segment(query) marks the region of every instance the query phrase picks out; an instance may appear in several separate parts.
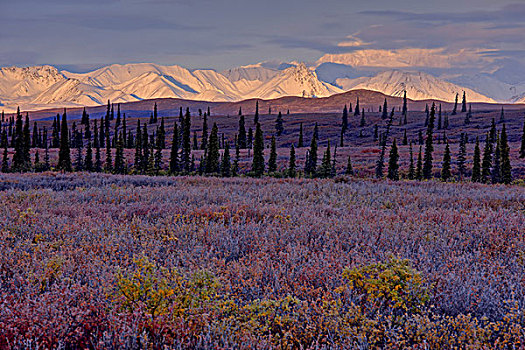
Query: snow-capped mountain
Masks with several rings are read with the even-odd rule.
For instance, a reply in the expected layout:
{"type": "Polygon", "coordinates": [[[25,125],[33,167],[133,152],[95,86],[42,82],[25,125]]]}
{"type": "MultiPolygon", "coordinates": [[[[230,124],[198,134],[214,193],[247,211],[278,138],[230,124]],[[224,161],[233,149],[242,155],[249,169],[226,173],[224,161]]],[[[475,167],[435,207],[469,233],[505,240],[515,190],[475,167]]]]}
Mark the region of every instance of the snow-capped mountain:
{"type": "Polygon", "coordinates": [[[422,72],[409,72],[397,70],[388,71],[382,72],[372,77],[365,77],[353,79],[345,78],[336,79],[336,84],[344,90],[364,89],[381,92],[387,95],[401,97],[406,90],[408,97],[415,100],[436,99],[449,102],[453,102],[457,93],[461,95],[465,91],[469,102],[480,102],[495,103],[495,100],[478,93],[470,89],[456,85],[422,72]]]}
{"type": "Polygon", "coordinates": [[[22,68],[2,68],[0,76],[0,102],[6,111],[14,111],[18,105],[24,110],[31,110],[49,107],[91,106],[104,104],[109,100],[117,103],[156,98],[177,98],[212,101],[237,101],[250,98],[270,99],[285,96],[323,97],[342,92],[341,89],[319,80],[314,70],[307,67],[303,64],[291,65],[286,69],[270,68],[259,65],[242,67],[221,73],[211,70],[200,69],[191,71],[179,66],[167,66],[145,63],[141,64],[112,65],[86,73],[73,73],[65,71],[60,72],[55,68],[49,66],[22,68]]]}
{"type": "MultiPolygon", "coordinates": [[[[465,84],[456,84],[426,73],[395,70],[377,72],[372,70],[365,71],[345,65],[327,62],[315,67],[309,67],[302,63],[287,63],[258,64],[240,67],[221,72],[206,69],[190,70],[176,65],[164,66],[150,63],[111,65],[86,73],[74,73],[66,71],[60,71],[50,66],[43,66],[23,68],[10,67],[0,69],[0,107],[7,112],[15,111],[18,105],[23,110],[32,110],[56,107],[71,107],[103,105],[109,100],[116,103],[121,103],[156,98],[177,98],[215,102],[228,101],[237,101],[254,98],[271,99],[287,96],[314,97],[325,97],[351,90],[362,89],[377,91],[392,96],[402,96],[406,89],[408,97],[415,100],[426,99],[438,99],[446,101],[453,101],[456,94],[465,91],[469,102],[496,102],[505,96],[485,88],[488,94],[483,94],[479,89],[467,88],[477,82],[460,76],[450,77],[450,79],[464,80],[465,84]]],[[[520,90],[513,94],[513,100],[520,100],[524,91],[520,90]]],[[[502,82],[501,85],[491,84],[498,91],[509,87],[502,82]]]]}

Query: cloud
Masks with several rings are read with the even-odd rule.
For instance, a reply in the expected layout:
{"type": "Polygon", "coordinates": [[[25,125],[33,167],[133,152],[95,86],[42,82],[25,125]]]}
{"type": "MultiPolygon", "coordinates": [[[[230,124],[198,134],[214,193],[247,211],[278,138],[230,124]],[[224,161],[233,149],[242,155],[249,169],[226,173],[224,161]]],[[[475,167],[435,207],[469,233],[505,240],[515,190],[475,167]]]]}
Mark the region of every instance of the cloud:
{"type": "Polygon", "coordinates": [[[444,48],[429,49],[410,48],[406,49],[389,50],[375,49],[358,50],[349,53],[337,54],[327,54],[323,56],[318,60],[317,65],[328,62],[348,65],[357,67],[406,68],[418,67],[437,68],[448,68],[461,67],[482,66],[492,63],[494,59],[484,56],[480,51],[463,49],[453,52],[448,51],[444,48]]]}

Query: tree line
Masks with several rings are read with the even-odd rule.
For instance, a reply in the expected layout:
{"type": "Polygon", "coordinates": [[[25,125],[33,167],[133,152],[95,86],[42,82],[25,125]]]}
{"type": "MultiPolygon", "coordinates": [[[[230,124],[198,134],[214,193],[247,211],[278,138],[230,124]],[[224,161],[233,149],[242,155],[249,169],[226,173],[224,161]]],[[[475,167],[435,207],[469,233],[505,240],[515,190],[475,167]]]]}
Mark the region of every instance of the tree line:
{"type": "MultiPolygon", "coordinates": [[[[329,142],[320,160],[318,155],[319,133],[317,122],[314,127],[302,170],[297,162],[294,143],[290,146],[287,169],[278,173],[276,139],[285,131],[283,114],[279,111],[275,120],[275,131],[270,141],[268,162],[264,158],[265,139],[259,120],[259,107],[257,102],[252,126],[247,130],[245,117],[239,108],[238,129],[231,143],[221,134],[215,122],[209,130],[208,119],[211,110],[199,111],[202,121],[200,140],[196,132],[191,134],[192,117],[189,108],[180,107],[178,121],[174,122],[168,164],[164,164],[163,152],[166,148],[166,127],[164,118],[159,118],[156,103],[147,123],[141,123],[139,118],[135,127],[128,126],[125,113],[121,114],[120,105],[113,105],[108,100],[106,115],[92,121],[84,108],[79,127],[75,121],[68,127],[67,111],[54,117],[49,138],[46,127],[39,128],[35,120],[31,134],[28,113],[24,119],[19,109],[14,117],[10,117],[0,133],[0,146],[4,149],[1,167],[2,172],[46,171],[52,169],[48,148],[58,148],[58,160],[54,168],[63,172],[77,171],[100,172],[123,174],[177,175],[196,174],[228,177],[243,174],[255,176],[269,175],[295,177],[299,175],[326,178],[337,175],[337,144],[334,148],[329,142]],[[240,170],[240,152],[248,148],[252,158],[250,169],[240,170]],[[132,166],[126,158],[125,149],[135,149],[132,166]],[[197,160],[192,150],[204,150],[203,155],[197,160]],[[37,148],[32,162],[30,155],[30,148],[37,148]],[[152,133],[148,132],[148,125],[157,124],[152,133]],[[14,148],[14,153],[10,161],[8,147],[14,148]],[[39,158],[41,148],[44,152],[43,159],[39,158]],[[101,149],[105,149],[103,161],[101,149]]],[[[475,182],[492,183],[512,183],[512,167],[510,163],[510,152],[505,124],[498,132],[493,118],[490,132],[486,136],[482,156],[478,137],[475,143],[471,180],[475,182]]],[[[406,174],[408,179],[420,180],[433,178],[433,156],[435,135],[436,113],[438,114],[437,130],[449,128],[448,116],[442,120],[441,105],[438,113],[434,103],[431,108],[426,107],[425,136],[418,134],[419,152],[414,160],[413,142],[410,142],[410,162],[406,174]]],[[[375,173],[377,178],[383,178],[390,129],[394,122],[395,109],[389,113],[386,99],[380,108],[382,118],[387,121],[385,130],[379,132],[378,125],[374,126],[374,139],[380,147],[375,173]]],[[[344,147],[344,136],[349,127],[349,112],[360,118],[359,126],[366,126],[365,108],[360,108],[358,97],[355,108],[344,106],[342,114],[340,147],[344,147]]],[[[400,180],[398,141],[394,139],[390,145],[386,177],[392,180],[400,180]]],[[[457,172],[461,181],[467,176],[466,162],[468,137],[465,133],[461,135],[457,157],[457,172]]],[[[452,178],[449,141],[444,133],[442,142],[446,144],[441,170],[440,178],[446,182],[452,178]]],[[[399,126],[407,123],[407,101],[405,92],[399,126]]],[[[465,124],[472,114],[471,108],[467,109],[465,93],[461,110],[466,112],[465,124]]],[[[302,122],[296,147],[305,147],[302,122]]],[[[344,174],[354,175],[351,157],[349,155],[344,174]]],[[[519,156],[525,157],[525,122],[519,156]]],[[[406,130],[401,144],[408,145],[406,130]]],[[[502,108],[500,122],[504,122],[504,112],[502,108]]]]}

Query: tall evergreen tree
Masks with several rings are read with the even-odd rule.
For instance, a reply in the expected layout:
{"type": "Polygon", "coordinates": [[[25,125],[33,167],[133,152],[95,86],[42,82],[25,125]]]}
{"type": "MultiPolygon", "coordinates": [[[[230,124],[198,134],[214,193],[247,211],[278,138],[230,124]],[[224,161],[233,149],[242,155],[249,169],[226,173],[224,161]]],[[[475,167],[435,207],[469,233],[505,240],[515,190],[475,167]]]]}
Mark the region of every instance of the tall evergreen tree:
{"type": "Polygon", "coordinates": [[[328,144],[323,156],[320,168],[318,174],[320,177],[325,178],[331,177],[332,169],[331,156],[330,145],[330,141],[328,141],[328,144]]]}
{"type": "Polygon", "coordinates": [[[471,177],[472,182],[481,182],[481,159],[479,143],[479,138],[476,138],[476,141],[474,151],[473,163],[472,178],[471,177]]]}
{"type": "Polygon", "coordinates": [[[221,167],[221,176],[224,177],[230,177],[231,175],[231,168],[230,149],[229,142],[226,142],[224,147],[224,151],[222,156],[221,167]]]}
{"type": "Polygon", "coordinates": [[[425,145],[424,161],[423,168],[423,178],[428,180],[432,178],[432,163],[433,159],[432,155],[433,149],[433,132],[435,116],[435,104],[433,103],[430,113],[429,123],[427,129],[425,145]]]}
{"type": "Polygon", "coordinates": [[[503,125],[500,137],[501,159],[501,179],[504,184],[510,184],[512,181],[512,169],[510,159],[510,149],[508,143],[508,139],[506,131],[506,127],[504,123],[503,125]]]}
{"type": "Polygon", "coordinates": [[[359,97],[357,97],[355,109],[354,114],[354,116],[359,116],[360,114],[360,108],[359,101],[359,97]]]}
{"type": "Polygon", "coordinates": [[[317,149],[318,151],[317,143],[317,139],[316,137],[312,137],[310,148],[309,150],[305,167],[305,172],[307,175],[311,175],[311,176],[315,174],[317,169],[317,149]]]}
{"type": "Polygon", "coordinates": [[[342,133],[344,134],[348,128],[348,114],[347,105],[345,104],[344,106],[342,118],[342,133]]]}
{"type": "Polygon", "coordinates": [[[252,171],[255,176],[263,176],[265,168],[264,157],[264,142],[263,133],[259,122],[256,126],[255,137],[253,148],[253,154],[252,171]]]}
{"type": "Polygon", "coordinates": [[[247,138],[245,126],[245,119],[243,115],[241,115],[239,119],[239,121],[238,142],[237,140],[240,149],[246,149],[247,147],[247,138]]]}
{"type": "Polygon", "coordinates": [[[398,162],[399,160],[399,156],[398,149],[396,143],[396,139],[394,139],[390,150],[388,168],[388,174],[387,176],[390,180],[397,181],[399,180],[399,166],[398,162]]]}
{"type": "Polygon", "coordinates": [[[184,128],[182,146],[182,156],[181,161],[183,170],[186,172],[190,172],[191,158],[191,117],[190,113],[189,108],[187,108],[184,120],[184,128]]]}
{"type": "Polygon", "coordinates": [[[314,136],[312,137],[316,139],[316,141],[319,141],[319,134],[318,125],[317,121],[314,125],[313,135],[314,136]]]}
{"type": "Polygon", "coordinates": [[[446,182],[450,179],[451,175],[451,157],[450,150],[448,142],[446,142],[445,153],[444,153],[442,166],[441,173],[441,179],[446,182]]]}
{"type": "Polygon", "coordinates": [[[491,178],[493,184],[501,183],[501,177],[502,179],[501,172],[501,145],[499,137],[497,137],[496,148],[495,148],[491,178]]]}
{"type": "Polygon", "coordinates": [[[26,161],[25,155],[24,134],[24,130],[22,116],[18,107],[17,113],[14,132],[13,137],[14,142],[13,143],[15,154],[14,152],[13,159],[12,170],[16,172],[21,172],[26,171],[28,167],[26,161]]]}
{"type": "Polygon", "coordinates": [[[207,148],[208,132],[207,115],[205,112],[203,119],[202,133],[201,140],[201,150],[205,150],[207,148]]]}
{"type": "Polygon", "coordinates": [[[365,112],[363,108],[361,115],[360,123],[360,127],[362,127],[366,126],[365,112]]]}
{"type": "Polygon", "coordinates": [[[496,119],[492,118],[491,128],[489,134],[489,138],[491,143],[493,144],[496,142],[497,136],[497,132],[495,120],[496,119]]]}
{"type": "Polygon", "coordinates": [[[353,166],[352,165],[351,157],[349,154],[347,161],[347,165],[345,171],[345,175],[353,176],[354,174],[353,166]]]}
{"type": "Polygon", "coordinates": [[[458,101],[459,95],[460,94],[456,93],[455,100],[455,102],[453,110],[451,114],[452,115],[456,115],[457,113],[458,101]]]}
{"type": "Polygon", "coordinates": [[[465,91],[463,91],[462,104],[462,108],[461,112],[463,113],[467,112],[467,108],[466,95],[465,91]]]}
{"type": "Polygon", "coordinates": [[[179,142],[178,140],[179,134],[176,121],[174,124],[172,140],[170,156],[169,171],[172,175],[178,172],[179,170],[179,142]]]}
{"type": "Polygon", "coordinates": [[[254,125],[258,125],[256,124],[259,123],[259,103],[257,99],[256,103],[256,107],[254,117],[254,125]]]}
{"type": "Polygon", "coordinates": [[[482,163],[481,178],[481,182],[485,183],[489,183],[490,181],[491,176],[492,160],[492,144],[490,141],[490,136],[491,135],[487,134],[483,153],[482,163]]]}
{"type": "MultiPolygon", "coordinates": [[[[164,117],[163,118],[162,116],[161,121],[157,134],[157,146],[161,149],[165,149],[166,147],[165,134],[166,136],[164,117]]],[[[122,136],[125,137],[125,134],[122,136]]]]}
{"type": "Polygon", "coordinates": [[[504,108],[502,106],[500,116],[500,123],[503,123],[505,120],[504,112],[504,108]]]}
{"type": "Polygon", "coordinates": [[[207,152],[205,172],[208,174],[214,173],[218,173],[219,167],[219,162],[220,158],[219,149],[218,128],[215,122],[210,134],[207,152]]]}
{"type": "Polygon", "coordinates": [[[295,178],[296,176],[296,158],[294,145],[292,144],[290,148],[289,162],[287,171],[288,173],[288,177],[295,178]]]}
{"type": "Polygon", "coordinates": [[[72,171],[72,167],[70,153],[69,133],[68,131],[66,111],[65,108],[63,113],[61,126],[60,137],[59,157],[58,162],[57,169],[63,171],[68,172],[72,171]]]}
{"type": "Polygon", "coordinates": [[[117,129],[120,125],[122,120],[121,120],[120,103],[118,103],[117,106],[117,115],[116,121],[115,123],[117,129]]]}
{"type": "Polygon", "coordinates": [[[281,136],[284,130],[283,124],[283,120],[281,112],[279,110],[275,123],[275,127],[277,136],[281,136]]]}
{"type": "Polygon", "coordinates": [[[276,137],[272,136],[271,141],[270,154],[268,164],[268,172],[271,173],[275,172],[277,169],[277,160],[276,145],[275,138],[276,137]]]}
{"type": "Polygon", "coordinates": [[[91,141],[88,141],[87,143],[86,154],[84,161],[84,166],[86,171],[91,172],[94,170],[93,157],[92,145],[91,141]]]}
{"type": "Polygon", "coordinates": [[[382,119],[386,119],[388,116],[388,107],[386,98],[385,97],[383,106],[382,111],[382,119]]]}

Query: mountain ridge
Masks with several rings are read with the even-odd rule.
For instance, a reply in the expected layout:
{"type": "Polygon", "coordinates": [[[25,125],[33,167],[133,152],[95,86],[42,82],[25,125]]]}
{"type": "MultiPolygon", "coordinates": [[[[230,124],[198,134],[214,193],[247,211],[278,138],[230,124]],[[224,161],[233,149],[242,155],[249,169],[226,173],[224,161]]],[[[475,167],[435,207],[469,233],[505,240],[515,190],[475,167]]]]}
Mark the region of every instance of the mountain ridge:
{"type": "MultiPolygon", "coordinates": [[[[474,102],[496,102],[495,100],[469,89],[439,79],[428,74],[418,73],[423,79],[405,79],[408,84],[402,85],[399,80],[398,73],[389,73],[383,72],[371,77],[341,78],[332,83],[320,79],[315,67],[309,67],[302,63],[293,62],[269,67],[263,63],[235,68],[224,72],[207,69],[190,70],[177,65],[165,66],[152,63],[122,64],[109,65],[87,73],[73,73],[50,66],[39,66],[23,68],[9,67],[0,69],[0,103],[7,112],[13,112],[18,105],[24,110],[35,110],[58,107],[74,107],[103,105],[109,100],[115,103],[123,103],[160,98],[178,98],[188,100],[206,100],[210,102],[232,102],[255,98],[266,99],[273,99],[286,96],[309,97],[326,97],[350,90],[363,88],[393,95],[400,95],[400,90],[406,90],[412,99],[438,99],[451,102],[457,92],[467,91],[467,98],[474,102]]],[[[401,77],[411,77],[410,73],[402,72],[401,77]]]]}

